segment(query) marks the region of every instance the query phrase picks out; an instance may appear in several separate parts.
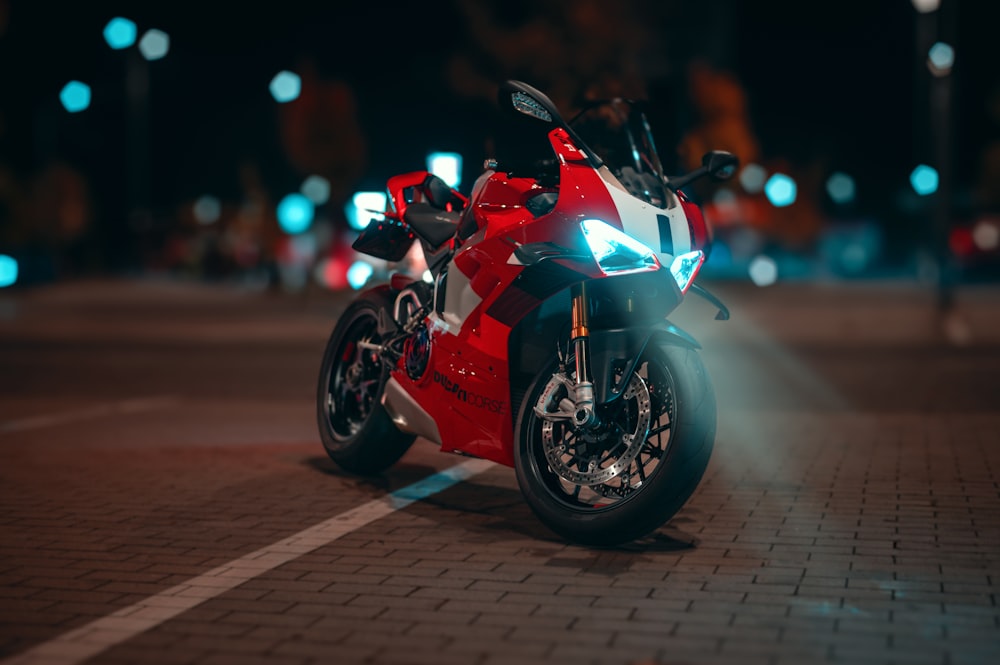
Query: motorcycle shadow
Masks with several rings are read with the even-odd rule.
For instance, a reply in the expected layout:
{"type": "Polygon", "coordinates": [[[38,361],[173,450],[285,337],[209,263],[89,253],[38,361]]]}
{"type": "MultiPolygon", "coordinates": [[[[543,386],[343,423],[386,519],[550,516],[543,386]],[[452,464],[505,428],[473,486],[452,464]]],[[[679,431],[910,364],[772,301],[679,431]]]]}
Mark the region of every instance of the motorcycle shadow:
{"type": "MultiPolygon", "coordinates": [[[[518,489],[480,481],[474,478],[441,491],[406,507],[404,511],[446,525],[462,529],[469,535],[461,537],[463,541],[489,543],[526,539],[535,544],[578,547],[551,532],[537,520],[518,489]]],[[[423,479],[438,471],[430,466],[401,462],[382,474],[370,476],[357,476],[341,470],[329,458],[317,456],[305,459],[304,464],[321,473],[350,481],[367,494],[377,496],[392,492],[423,479]]],[[[612,551],[637,555],[662,552],[682,552],[697,547],[697,539],[679,528],[680,524],[696,522],[682,512],[662,528],[638,540],[614,547],[582,547],[586,550],[612,551]]]]}

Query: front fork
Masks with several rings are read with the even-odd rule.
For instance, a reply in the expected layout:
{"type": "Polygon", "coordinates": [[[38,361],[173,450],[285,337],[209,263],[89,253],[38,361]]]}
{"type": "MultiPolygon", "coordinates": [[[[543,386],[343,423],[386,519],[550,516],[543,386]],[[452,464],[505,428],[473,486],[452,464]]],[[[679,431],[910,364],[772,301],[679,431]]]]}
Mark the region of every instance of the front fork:
{"type": "Polygon", "coordinates": [[[599,424],[595,408],[594,387],[590,370],[589,329],[589,303],[586,291],[586,283],[581,283],[573,287],[571,293],[572,299],[570,344],[574,349],[576,374],[575,389],[575,404],[573,420],[576,427],[590,428],[599,424]]]}
{"type": "Polygon", "coordinates": [[[570,345],[575,357],[575,380],[570,379],[560,350],[560,371],[552,376],[557,382],[550,382],[534,408],[536,415],[549,422],[570,421],[577,429],[582,428],[590,429],[599,426],[600,422],[595,409],[595,390],[590,360],[589,303],[585,283],[572,287],[571,293],[572,299],[570,345]],[[565,387],[565,393],[562,397],[560,386],[565,387]]]}

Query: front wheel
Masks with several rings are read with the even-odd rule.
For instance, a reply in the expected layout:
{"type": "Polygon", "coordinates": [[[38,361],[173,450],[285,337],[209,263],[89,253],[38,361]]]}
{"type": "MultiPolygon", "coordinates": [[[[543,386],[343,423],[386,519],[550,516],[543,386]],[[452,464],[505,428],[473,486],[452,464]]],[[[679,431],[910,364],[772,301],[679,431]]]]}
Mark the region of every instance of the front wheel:
{"type": "Polygon", "coordinates": [[[415,437],[397,430],[381,403],[384,387],[391,371],[374,348],[382,341],[378,332],[379,312],[391,310],[391,299],[378,288],[363,294],[350,305],[338,321],[329,340],[323,357],[317,391],[317,416],[320,435],[326,452],[339,466],[352,473],[371,474],[380,472],[392,465],[407,451],[415,437]]]}
{"type": "MultiPolygon", "coordinates": [[[[523,494],[538,518],[558,535],[586,545],[611,546],[634,540],[661,526],[681,508],[696,488],[707,466],[714,442],[716,423],[716,401],[707,373],[695,350],[676,346],[649,344],[622,396],[609,404],[598,405],[599,426],[587,429],[576,428],[571,421],[544,418],[535,411],[557,413],[562,400],[572,398],[573,371],[561,375],[556,361],[544,368],[526,394],[519,413],[515,454],[517,478],[523,494]]],[[[566,367],[574,367],[571,357],[566,367]]]]}

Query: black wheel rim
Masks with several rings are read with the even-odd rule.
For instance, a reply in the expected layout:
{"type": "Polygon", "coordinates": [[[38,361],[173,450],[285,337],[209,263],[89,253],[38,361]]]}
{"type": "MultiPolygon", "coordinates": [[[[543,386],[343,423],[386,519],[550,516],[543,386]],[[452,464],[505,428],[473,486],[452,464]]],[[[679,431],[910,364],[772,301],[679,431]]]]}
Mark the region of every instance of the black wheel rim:
{"type": "MultiPolygon", "coordinates": [[[[542,433],[543,421],[532,412],[528,426],[528,448],[530,461],[549,496],[567,508],[579,512],[601,512],[614,509],[633,499],[643,491],[661,468],[671,442],[672,432],[676,430],[676,414],[673,384],[668,370],[659,363],[646,361],[636,370],[649,394],[651,409],[648,432],[637,455],[621,473],[607,482],[592,486],[576,484],[554,471],[546,456],[542,433]]],[[[635,401],[625,400],[624,396],[610,405],[599,405],[597,411],[603,422],[617,423],[625,430],[636,416],[635,401]]],[[[582,434],[571,423],[553,423],[553,435],[569,449],[582,434]]]]}
{"type": "Polygon", "coordinates": [[[358,433],[377,405],[380,397],[383,380],[383,365],[377,351],[365,347],[369,344],[378,344],[380,339],[377,333],[377,319],[370,312],[362,312],[349,325],[336,348],[331,351],[326,383],[325,408],[327,426],[334,439],[341,441],[348,440],[358,433]]]}

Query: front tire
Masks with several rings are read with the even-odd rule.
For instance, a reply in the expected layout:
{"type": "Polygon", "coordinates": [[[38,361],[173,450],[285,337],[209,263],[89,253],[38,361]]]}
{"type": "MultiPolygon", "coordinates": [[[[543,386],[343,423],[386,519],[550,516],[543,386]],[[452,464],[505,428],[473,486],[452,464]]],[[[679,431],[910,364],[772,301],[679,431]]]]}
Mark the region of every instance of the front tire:
{"type": "Polygon", "coordinates": [[[603,424],[598,430],[582,431],[566,421],[548,421],[535,413],[536,405],[546,411],[545,403],[561,399],[556,361],[543,369],[525,396],[519,411],[515,457],[517,478],[523,494],[538,518],[555,533],[581,544],[610,547],[640,538],[667,522],[692,495],[707,467],[714,441],[716,425],[716,402],[708,375],[695,350],[669,345],[649,344],[626,391],[614,402],[596,407],[603,424]]]}
{"type": "Polygon", "coordinates": [[[363,348],[360,343],[380,344],[382,340],[378,332],[379,311],[391,312],[392,303],[386,288],[382,287],[362,294],[350,305],[338,321],[327,344],[322,362],[317,391],[317,418],[321,439],[328,456],[342,468],[350,472],[365,475],[378,473],[393,465],[409,448],[416,437],[397,430],[380,401],[391,370],[375,350],[363,348]]]}

